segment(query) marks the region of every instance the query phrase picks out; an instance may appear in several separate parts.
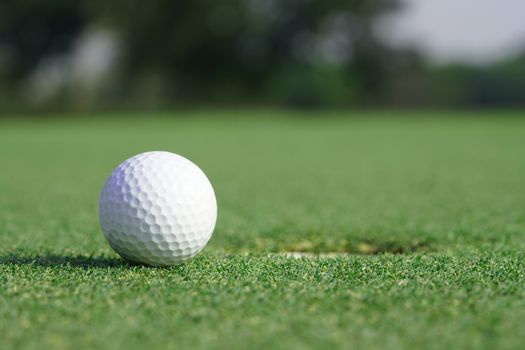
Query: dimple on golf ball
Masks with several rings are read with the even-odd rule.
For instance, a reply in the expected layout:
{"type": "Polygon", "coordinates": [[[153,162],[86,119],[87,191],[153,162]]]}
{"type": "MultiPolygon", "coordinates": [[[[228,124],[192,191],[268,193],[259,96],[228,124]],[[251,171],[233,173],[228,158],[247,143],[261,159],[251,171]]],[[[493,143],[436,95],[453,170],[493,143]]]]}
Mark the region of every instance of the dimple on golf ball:
{"type": "Polygon", "coordinates": [[[181,263],[193,257],[203,249],[211,237],[217,219],[217,205],[214,191],[208,179],[202,170],[186,158],[171,152],[155,151],[142,153],[127,159],[116,168],[107,180],[100,196],[99,213],[101,228],[110,245],[119,255],[128,260],[155,266],[167,266],[181,263]]]}

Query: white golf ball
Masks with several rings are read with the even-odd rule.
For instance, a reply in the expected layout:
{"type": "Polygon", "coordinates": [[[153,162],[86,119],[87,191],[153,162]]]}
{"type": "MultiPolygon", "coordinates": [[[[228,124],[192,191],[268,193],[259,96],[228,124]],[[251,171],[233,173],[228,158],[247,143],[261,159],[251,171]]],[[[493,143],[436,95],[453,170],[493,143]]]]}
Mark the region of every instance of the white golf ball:
{"type": "Polygon", "coordinates": [[[203,249],[211,237],[217,219],[217,205],[214,191],[208,179],[201,169],[184,157],[168,152],[157,151],[141,153],[128,159],[116,168],[107,180],[100,196],[99,213],[101,228],[111,247],[125,259],[155,266],[163,266],[181,263],[193,257],[203,249]]]}

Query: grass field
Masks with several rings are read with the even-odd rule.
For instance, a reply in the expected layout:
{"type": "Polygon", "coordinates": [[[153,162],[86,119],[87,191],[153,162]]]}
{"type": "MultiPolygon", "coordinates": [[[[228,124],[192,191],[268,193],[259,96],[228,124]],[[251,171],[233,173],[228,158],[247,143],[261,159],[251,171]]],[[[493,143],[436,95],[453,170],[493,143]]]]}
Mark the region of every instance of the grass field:
{"type": "Polygon", "coordinates": [[[151,349],[176,347],[198,349],[229,348],[367,348],[522,348],[525,341],[525,119],[518,117],[521,112],[450,113],[326,112],[297,113],[263,111],[227,113],[183,112],[171,114],[34,118],[8,118],[0,121],[0,348],[5,349],[46,348],[151,349]],[[107,176],[123,159],[145,150],[169,150],[191,158],[208,174],[218,196],[219,218],[214,236],[201,256],[184,265],[167,269],[128,265],[110,250],[98,226],[98,194],[107,176]],[[286,257],[285,252],[314,253],[301,259],[286,257]],[[317,253],[339,253],[326,257],[317,253]]]}

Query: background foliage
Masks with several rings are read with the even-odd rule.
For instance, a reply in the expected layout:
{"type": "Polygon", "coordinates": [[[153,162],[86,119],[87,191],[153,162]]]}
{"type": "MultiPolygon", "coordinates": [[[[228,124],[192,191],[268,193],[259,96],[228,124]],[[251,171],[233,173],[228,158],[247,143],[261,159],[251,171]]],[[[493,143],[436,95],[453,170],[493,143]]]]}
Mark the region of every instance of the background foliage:
{"type": "Polygon", "coordinates": [[[66,1],[4,0],[0,6],[0,107],[23,104],[65,106],[81,108],[97,106],[165,106],[190,103],[225,104],[274,104],[304,106],[388,105],[425,106],[521,105],[525,103],[525,56],[483,67],[456,65],[441,67],[428,66],[413,50],[392,50],[379,40],[374,31],[374,23],[379,17],[400,7],[397,0],[350,1],[292,0],[277,1],[245,0],[214,1],[210,0],[180,1],[157,0],[149,1],[66,1]],[[68,69],[74,62],[82,38],[96,27],[114,35],[118,54],[110,69],[86,89],[68,69]],[[46,91],[45,98],[36,99],[33,84],[38,73],[44,72],[40,89],[46,91]]]}

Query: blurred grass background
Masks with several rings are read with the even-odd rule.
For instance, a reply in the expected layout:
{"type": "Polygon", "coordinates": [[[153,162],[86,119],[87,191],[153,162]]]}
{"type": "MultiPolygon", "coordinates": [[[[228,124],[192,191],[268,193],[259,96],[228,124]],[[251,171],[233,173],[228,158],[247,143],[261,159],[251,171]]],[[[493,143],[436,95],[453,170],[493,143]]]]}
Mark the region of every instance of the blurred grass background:
{"type": "Polygon", "coordinates": [[[175,151],[192,159],[203,168],[216,188],[220,211],[217,229],[210,249],[234,252],[265,252],[294,251],[375,253],[449,249],[498,244],[521,246],[523,227],[525,152],[524,123],[517,113],[487,113],[482,116],[472,113],[456,119],[452,113],[444,119],[440,113],[404,113],[401,117],[389,112],[359,113],[342,112],[299,114],[273,110],[257,112],[247,119],[244,112],[193,112],[151,115],[147,118],[99,115],[90,119],[64,121],[60,118],[44,120],[32,119],[3,121],[0,133],[0,153],[5,171],[0,174],[0,206],[5,214],[2,223],[5,250],[46,246],[94,254],[109,252],[97,225],[97,199],[104,180],[120,161],[144,150],[154,149],[175,151]]]}

